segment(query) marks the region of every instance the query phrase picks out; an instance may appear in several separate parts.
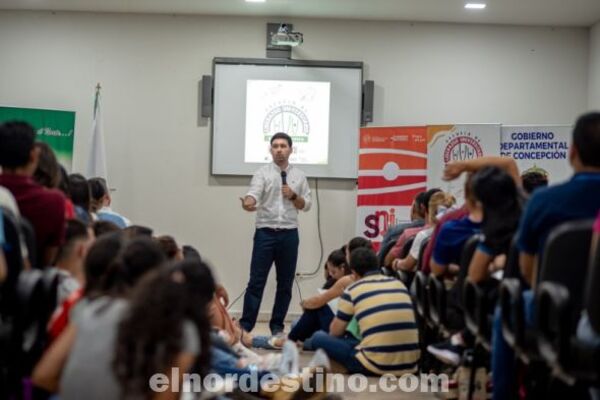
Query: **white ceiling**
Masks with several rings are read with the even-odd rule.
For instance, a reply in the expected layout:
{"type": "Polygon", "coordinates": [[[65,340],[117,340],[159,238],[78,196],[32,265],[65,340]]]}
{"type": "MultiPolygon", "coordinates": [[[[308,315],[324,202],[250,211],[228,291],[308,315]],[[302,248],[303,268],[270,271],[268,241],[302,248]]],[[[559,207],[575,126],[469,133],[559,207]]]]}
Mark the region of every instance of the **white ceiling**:
{"type": "Polygon", "coordinates": [[[192,14],[255,16],[334,18],[347,19],[389,20],[506,24],[564,26],[590,26],[600,21],[600,0],[480,0],[488,4],[484,11],[465,10],[463,6],[468,0],[268,0],[264,3],[248,3],[243,0],[0,0],[0,9],[13,10],[39,10],[138,13],[192,14]]]}

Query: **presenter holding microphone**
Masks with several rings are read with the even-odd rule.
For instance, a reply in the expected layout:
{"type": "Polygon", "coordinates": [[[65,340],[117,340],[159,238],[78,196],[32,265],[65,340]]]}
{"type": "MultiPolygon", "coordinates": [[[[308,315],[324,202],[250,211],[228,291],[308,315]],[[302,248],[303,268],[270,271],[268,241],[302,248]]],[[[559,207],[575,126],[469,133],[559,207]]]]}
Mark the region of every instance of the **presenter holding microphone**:
{"type": "Polygon", "coordinates": [[[270,140],[270,150],[273,162],[260,168],[252,178],[249,190],[244,198],[240,198],[243,209],[250,212],[257,211],[255,230],[249,280],[244,299],[243,313],[240,324],[243,329],[249,332],[254,328],[259,311],[264,289],[271,266],[275,263],[277,285],[276,294],[269,326],[273,335],[281,333],[284,328],[284,322],[291,298],[298,254],[298,210],[309,211],[311,204],[311,195],[305,174],[300,169],[289,164],[288,160],[292,152],[292,139],[286,133],[276,133],[270,140]]]}

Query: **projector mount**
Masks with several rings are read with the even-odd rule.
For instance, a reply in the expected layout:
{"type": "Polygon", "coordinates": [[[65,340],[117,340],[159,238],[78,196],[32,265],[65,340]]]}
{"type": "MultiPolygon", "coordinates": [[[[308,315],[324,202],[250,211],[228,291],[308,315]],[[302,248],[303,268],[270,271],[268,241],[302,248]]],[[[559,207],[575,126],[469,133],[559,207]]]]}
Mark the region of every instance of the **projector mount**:
{"type": "Polygon", "coordinates": [[[291,59],[291,48],[301,45],[303,42],[303,34],[299,32],[293,32],[293,24],[283,23],[267,23],[267,35],[266,39],[267,51],[267,58],[284,58],[291,59]]]}

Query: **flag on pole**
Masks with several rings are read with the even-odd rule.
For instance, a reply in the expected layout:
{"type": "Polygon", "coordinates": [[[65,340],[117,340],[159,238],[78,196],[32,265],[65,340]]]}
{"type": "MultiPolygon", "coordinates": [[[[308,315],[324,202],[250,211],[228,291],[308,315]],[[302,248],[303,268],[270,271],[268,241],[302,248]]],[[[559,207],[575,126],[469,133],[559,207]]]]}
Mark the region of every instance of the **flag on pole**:
{"type": "Polygon", "coordinates": [[[87,178],[100,177],[107,180],[107,172],[105,150],[101,109],[100,83],[96,87],[93,118],[92,133],[90,144],[90,154],[88,160],[86,175],[87,178]]]}

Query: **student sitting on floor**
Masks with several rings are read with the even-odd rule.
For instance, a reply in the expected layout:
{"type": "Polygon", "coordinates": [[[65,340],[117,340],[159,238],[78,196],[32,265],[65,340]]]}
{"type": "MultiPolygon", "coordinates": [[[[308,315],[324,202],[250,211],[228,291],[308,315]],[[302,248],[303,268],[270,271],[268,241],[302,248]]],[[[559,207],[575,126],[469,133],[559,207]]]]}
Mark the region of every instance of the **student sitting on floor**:
{"type": "Polygon", "coordinates": [[[375,253],[371,249],[359,248],[350,253],[350,267],[358,279],[355,283],[348,287],[338,302],[338,311],[329,328],[330,335],[320,330],[312,336],[313,347],[324,350],[330,358],[343,365],[349,373],[359,373],[380,375],[391,374],[398,376],[416,371],[420,355],[418,332],[410,296],[403,283],[393,278],[381,275],[375,253]],[[345,336],[347,326],[354,316],[362,335],[361,341],[345,336]]]}

